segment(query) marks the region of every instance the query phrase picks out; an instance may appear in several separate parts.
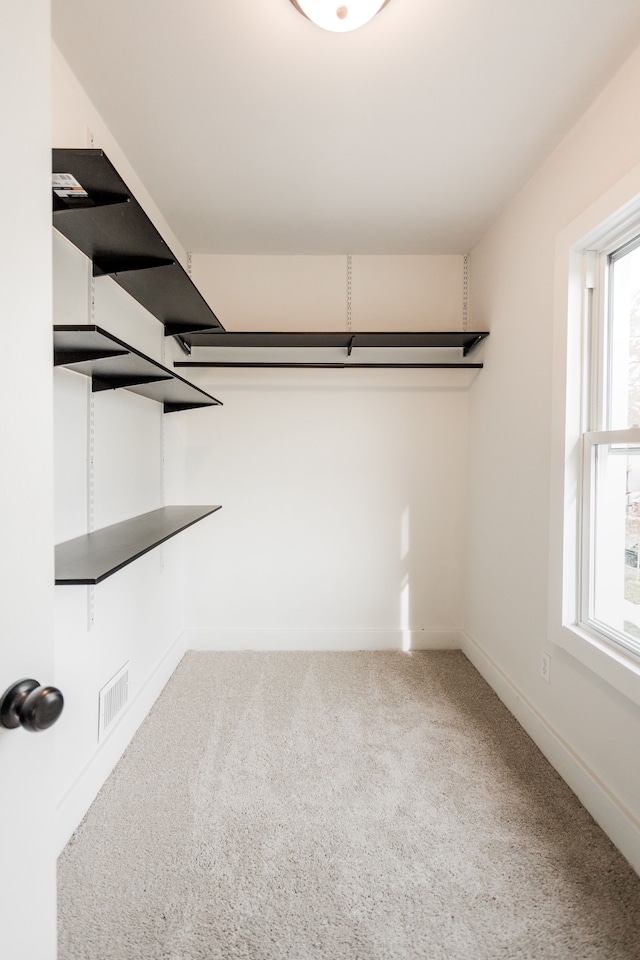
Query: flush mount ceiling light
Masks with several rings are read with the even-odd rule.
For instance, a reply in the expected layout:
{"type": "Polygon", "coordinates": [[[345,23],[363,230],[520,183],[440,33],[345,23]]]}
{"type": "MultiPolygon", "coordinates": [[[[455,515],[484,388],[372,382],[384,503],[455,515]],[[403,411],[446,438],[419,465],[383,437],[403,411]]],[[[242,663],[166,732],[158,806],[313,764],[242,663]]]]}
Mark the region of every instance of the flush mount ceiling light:
{"type": "Polygon", "coordinates": [[[322,28],[334,32],[346,32],[354,30],[369,22],[390,0],[345,0],[344,4],[336,0],[291,0],[292,4],[307,18],[322,28]]]}

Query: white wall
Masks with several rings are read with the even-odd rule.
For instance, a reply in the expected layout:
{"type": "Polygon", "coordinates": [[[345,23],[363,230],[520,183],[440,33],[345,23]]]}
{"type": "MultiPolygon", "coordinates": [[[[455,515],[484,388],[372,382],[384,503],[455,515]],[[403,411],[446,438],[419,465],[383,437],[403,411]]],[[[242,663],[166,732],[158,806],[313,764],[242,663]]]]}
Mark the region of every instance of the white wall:
{"type": "MultiPolygon", "coordinates": [[[[186,623],[190,646],[314,647],[347,648],[447,645],[457,643],[462,613],[461,573],[465,548],[465,493],[468,371],[248,371],[192,369],[188,376],[225,402],[215,419],[197,413],[182,422],[184,477],[186,501],[217,501],[224,505],[207,537],[201,537],[186,558],[186,623]]],[[[346,329],[346,257],[237,257],[193,256],[194,278],[228,329],[346,329]]],[[[462,257],[352,257],[352,329],[462,329],[462,257]]],[[[213,354],[195,349],[194,358],[211,359],[213,354]]],[[[343,359],[327,350],[322,359],[343,359]]]]}
{"type": "MultiPolygon", "coordinates": [[[[55,592],[55,646],[56,680],[66,697],[66,708],[55,729],[56,761],[57,847],[64,845],[182,655],[183,597],[183,551],[189,530],[93,588],[58,585],[55,592]],[[102,744],[98,745],[98,692],[127,661],[130,665],[129,705],[102,744]]],[[[188,413],[163,415],[161,405],[125,391],[106,391],[94,395],[93,528],[99,528],[163,505],[163,431],[168,445],[173,428],[171,421],[188,413]]],[[[96,324],[169,366],[173,343],[166,345],[163,326],[109,278],[96,279],[94,311],[90,307],[91,263],[55,230],[53,234],[54,324],[96,324]]],[[[89,434],[90,380],[80,374],[57,367],[54,382],[55,543],[86,533],[89,528],[89,434]]],[[[53,53],[54,147],[87,147],[91,130],[95,146],[103,149],[180,260],[186,256],[115,141],[54,46],[53,53]]]]}
{"type": "Polygon", "coordinates": [[[195,255],[193,259],[193,276],[206,299],[211,303],[218,317],[227,330],[286,330],[343,331],[350,320],[353,330],[462,330],[464,256],[351,256],[349,266],[347,256],[277,256],[195,255]],[[350,275],[350,303],[347,302],[348,271],[350,275]]]}
{"type": "Polygon", "coordinates": [[[562,324],[567,292],[556,316],[554,298],[556,237],[575,219],[640,161],[640,130],[634,121],[640,90],[640,50],[627,63],[473,251],[471,257],[472,309],[489,320],[491,333],[486,350],[486,368],[473,385],[470,410],[469,513],[469,552],[465,650],[505,699],[630,860],[640,871],[640,708],[553,643],[553,627],[560,613],[556,604],[549,615],[549,574],[557,575],[558,528],[562,521],[561,456],[552,458],[552,443],[562,447],[563,422],[562,405],[552,407],[552,391],[562,389],[562,381],[554,382],[554,323],[562,324]],[[546,685],[539,674],[542,650],[552,652],[551,683],[546,685]]]}

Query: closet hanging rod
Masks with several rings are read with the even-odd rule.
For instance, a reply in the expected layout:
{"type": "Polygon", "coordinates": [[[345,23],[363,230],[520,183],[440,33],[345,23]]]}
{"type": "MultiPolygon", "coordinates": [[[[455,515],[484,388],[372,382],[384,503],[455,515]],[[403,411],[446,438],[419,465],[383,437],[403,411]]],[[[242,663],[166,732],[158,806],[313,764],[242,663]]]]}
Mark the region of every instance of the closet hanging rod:
{"type": "Polygon", "coordinates": [[[175,361],[173,367],[230,368],[282,368],[343,369],[483,369],[483,363],[452,362],[434,363],[345,362],[284,362],[268,361],[260,362],[238,361],[175,361]]]}

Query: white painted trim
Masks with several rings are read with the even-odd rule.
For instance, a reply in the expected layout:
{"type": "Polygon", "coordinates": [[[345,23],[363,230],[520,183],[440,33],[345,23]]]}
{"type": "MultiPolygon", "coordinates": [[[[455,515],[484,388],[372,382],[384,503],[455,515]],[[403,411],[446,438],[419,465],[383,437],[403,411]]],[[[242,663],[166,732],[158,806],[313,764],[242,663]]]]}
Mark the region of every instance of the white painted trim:
{"type": "Polygon", "coordinates": [[[636,705],[640,706],[640,660],[622,647],[604,639],[602,634],[590,631],[586,626],[568,625],[556,633],[553,640],[554,644],[564,650],[636,705]]]}
{"type": "Polygon", "coordinates": [[[304,629],[297,630],[287,629],[279,630],[239,629],[199,630],[191,629],[184,632],[186,649],[207,651],[256,650],[405,650],[460,649],[460,630],[453,630],[351,629],[336,630],[304,629]]]}
{"type": "Polygon", "coordinates": [[[614,444],[632,446],[640,444],[640,427],[617,430],[587,431],[584,435],[591,445],[599,445],[614,444]]]}
{"type": "Polygon", "coordinates": [[[531,702],[526,698],[472,637],[462,630],[461,635],[461,650],[495,692],[599,825],[629,862],[635,871],[640,874],[640,823],[597,775],[545,719],[531,702]]]}
{"type": "Polygon", "coordinates": [[[184,655],[185,651],[184,634],[181,634],[149,675],[130,702],[106,739],[57,804],[55,827],[56,851],[60,853],[83,818],[109,775],[122,755],[184,655]]]}
{"type": "MultiPolygon", "coordinates": [[[[562,230],[556,238],[554,312],[551,474],[550,480],[549,585],[548,623],[550,640],[635,703],[640,703],[640,677],[636,660],[577,624],[579,612],[577,566],[580,532],[579,496],[583,468],[582,451],[583,312],[583,259],[587,251],[609,252],[637,234],[640,205],[640,163],[562,230]]],[[[594,433],[589,436],[601,440],[605,433],[594,433]]]]}

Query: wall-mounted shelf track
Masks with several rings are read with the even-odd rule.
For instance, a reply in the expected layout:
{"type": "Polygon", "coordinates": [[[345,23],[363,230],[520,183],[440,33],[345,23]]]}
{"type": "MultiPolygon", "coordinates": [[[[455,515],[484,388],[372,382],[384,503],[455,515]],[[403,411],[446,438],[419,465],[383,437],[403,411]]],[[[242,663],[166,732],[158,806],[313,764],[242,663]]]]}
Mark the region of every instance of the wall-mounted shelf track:
{"type": "Polygon", "coordinates": [[[55,584],[60,585],[93,585],[97,584],[172,537],[220,509],[218,505],[175,505],[163,507],[59,544],[55,548],[55,584]]]}
{"type": "Polygon", "coordinates": [[[166,335],[178,335],[197,330],[224,329],[213,312],[102,150],[96,149],[53,149],[54,192],[53,197],[53,222],[55,227],[93,262],[93,276],[110,276],[134,298],[164,324],[166,335]]]}
{"type": "Polygon", "coordinates": [[[402,368],[423,369],[482,368],[482,363],[450,361],[433,363],[412,361],[396,362],[383,361],[375,362],[363,362],[351,360],[354,350],[362,348],[393,349],[400,348],[459,349],[465,358],[484,339],[488,336],[488,332],[424,332],[349,332],[244,332],[192,333],[184,338],[190,348],[194,347],[256,349],[285,349],[300,348],[307,349],[340,348],[345,351],[346,361],[332,362],[285,361],[228,359],[178,361],[174,366],[268,368],[364,369],[383,368],[398,369],[402,368]]]}
{"type": "Polygon", "coordinates": [[[59,325],[54,327],[54,365],[67,367],[91,378],[93,392],[122,388],[163,404],[164,413],[169,413],[194,408],[221,405],[220,401],[101,328],[93,325],[59,325]]]}

